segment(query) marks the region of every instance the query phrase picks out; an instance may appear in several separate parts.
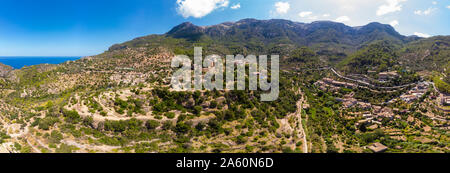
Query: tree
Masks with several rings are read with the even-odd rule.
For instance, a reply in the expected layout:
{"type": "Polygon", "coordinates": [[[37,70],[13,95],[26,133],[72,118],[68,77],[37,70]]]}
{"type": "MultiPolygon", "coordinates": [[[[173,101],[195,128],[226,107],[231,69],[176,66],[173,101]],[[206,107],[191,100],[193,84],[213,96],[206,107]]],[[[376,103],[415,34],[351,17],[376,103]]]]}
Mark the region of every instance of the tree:
{"type": "Polygon", "coordinates": [[[213,102],[212,100],[209,107],[212,108],[216,108],[218,104],[217,101],[213,100],[213,102]]]}
{"type": "Polygon", "coordinates": [[[63,136],[59,131],[55,130],[53,130],[50,135],[50,139],[49,137],[50,142],[55,143],[60,143],[60,142],[63,138],[63,136]]]}
{"type": "Polygon", "coordinates": [[[59,122],[59,119],[55,117],[48,116],[44,118],[40,120],[39,120],[38,124],[38,128],[41,129],[45,130],[49,130],[49,128],[58,122],[59,122]]]}
{"type": "Polygon", "coordinates": [[[150,120],[146,122],[146,125],[147,129],[152,130],[153,130],[159,127],[160,126],[160,122],[159,122],[155,120],[150,120]]]}
{"type": "Polygon", "coordinates": [[[162,126],[162,129],[165,130],[169,130],[173,128],[173,125],[171,121],[165,121],[162,126]]]}
{"type": "Polygon", "coordinates": [[[87,126],[91,126],[91,128],[93,123],[94,123],[93,117],[87,116],[89,117],[85,117],[83,120],[83,125],[87,126]]]}
{"type": "Polygon", "coordinates": [[[165,116],[170,119],[173,119],[175,117],[175,113],[171,112],[167,112],[166,114],[165,112],[165,116]]]}
{"type": "Polygon", "coordinates": [[[77,111],[73,110],[71,111],[67,110],[63,110],[63,114],[64,116],[66,121],[70,123],[76,124],[80,122],[81,120],[81,118],[77,111]]]}
{"type": "Polygon", "coordinates": [[[200,106],[195,106],[194,109],[193,113],[196,115],[200,115],[201,111],[202,111],[202,107],[200,106]]]}
{"type": "Polygon", "coordinates": [[[181,122],[177,123],[177,124],[175,128],[175,131],[178,133],[183,134],[189,132],[189,131],[191,127],[185,123],[181,122]]]}
{"type": "Polygon", "coordinates": [[[202,131],[206,126],[204,123],[200,122],[201,123],[198,123],[195,127],[198,131],[202,131]]]}
{"type": "Polygon", "coordinates": [[[226,110],[224,115],[224,119],[230,121],[231,121],[235,119],[235,113],[234,112],[230,110],[226,110]]]}

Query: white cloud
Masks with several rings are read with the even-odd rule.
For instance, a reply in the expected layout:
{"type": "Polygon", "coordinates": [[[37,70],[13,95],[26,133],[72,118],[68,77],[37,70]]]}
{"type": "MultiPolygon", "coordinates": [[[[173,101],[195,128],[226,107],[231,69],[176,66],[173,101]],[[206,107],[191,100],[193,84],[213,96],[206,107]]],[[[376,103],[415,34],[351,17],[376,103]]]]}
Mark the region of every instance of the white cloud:
{"type": "Polygon", "coordinates": [[[290,7],[290,6],[289,2],[277,2],[275,5],[277,13],[281,14],[285,14],[289,11],[290,7]]]}
{"type": "Polygon", "coordinates": [[[309,20],[313,20],[314,21],[319,19],[319,17],[317,16],[312,16],[308,17],[309,20]]]}
{"type": "Polygon", "coordinates": [[[237,9],[241,8],[241,6],[239,2],[238,4],[236,4],[230,7],[232,9],[237,9]]]}
{"type": "Polygon", "coordinates": [[[377,16],[381,16],[386,14],[395,12],[400,11],[402,10],[402,6],[401,3],[406,1],[408,0],[385,0],[386,4],[381,5],[378,9],[376,13],[377,16]]]}
{"type": "Polygon", "coordinates": [[[418,10],[414,11],[414,14],[419,15],[425,15],[423,16],[429,15],[436,10],[438,9],[436,8],[430,8],[432,7],[428,8],[427,10],[421,11],[423,10],[418,10]]]}
{"type": "Polygon", "coordinates": [[[311,14],[312,16],[312,12],[310,11],[303,11],[305,12],[300,12],[298,15],[303,18],[306,17],[310,16],[311,14]]]}
{"type": "MultiPolygon", "coordinates": [[[[380,4],[380,1],[382,1],[383,4],[385,0],[320,0],[318,1],[325,1],[323,4],[323,8],[327,8],[330,7],[332,11],[338,10],[341,11],[351,12],[352,11],[354,12],[359,10],[362,8],[367,8],[373,9],[375,5],[376,6],[380,4]]],[[[313,1],[313,3],[315,2],[317,1],[313,1]]]]}
{"type": "Polygon", "coordinates": [[[435,1],[432,2],[433,5],[437,5],[437,2],[435,1]]]}
{"type": "Polygon", "coordinates": [[[323,17],[330,17],[330,14],[323,14],[323,17]]]}
{"type": "Polygon", "coordinates": [[[341,16],[339,17],[334,21],[342,23],[350,21],[350,18],[347,16],[341,16]]]}
{"type": "Polygon", "coordinates": [[[414,35],[421,37],[427,38],[432,36],[431,35],[418,32],[415,32],[414,35]]]}
{"type": "Polygon", "coordinates": [[[397,20],[394,20],[389,23],[389,24],[394,27],[400,24],[399,23],[397,20]]]}
{"type": "Polygon", "coordinates": [[[450,5],[446,7],[446,8],[450,9],[450,5]]]}
{"type": "Polygon", "coordinates": [[[200,18],[205,16],[209,14],[216,9],[224,7],[228,7],[229,3],[229,0],[177,0],[177,9],[178,13],[182,15],[185,18],[192,17],[196,18],[200,18]]]}

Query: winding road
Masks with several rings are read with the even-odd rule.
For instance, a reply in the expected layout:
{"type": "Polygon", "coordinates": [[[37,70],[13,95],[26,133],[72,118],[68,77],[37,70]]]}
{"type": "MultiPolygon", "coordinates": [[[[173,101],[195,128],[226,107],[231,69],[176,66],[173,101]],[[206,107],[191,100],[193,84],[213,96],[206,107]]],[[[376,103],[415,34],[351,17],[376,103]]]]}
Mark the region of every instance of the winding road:
{"type": "Polygon", "coordinates": [[[344,79],[359,83],[366,85],[373,88],[384,89],[399,89],[415,85],[419,84],[417,83],[413,83],[399,86],[389,87],[382,87],[376,86],[367,82],[363,81],[350,78],[347,77],[340,74],[333,68],[329,68],[331,71],[339,77],[344,79]]]}
{"type": "Polygon", "coordinates": [[[298,119],[300,126],[300,130],[303,135],[303,151],[304,153],[308,153],[308,148],[306,136],[305,129],[304,131],[302,120],[301,114],[303,109],[302,106],[303,97],[302,100],[297,103],[297,108],[299,112],[297,113],[298,119]]]}
{"type": "MultiPolygon", "coordinates": [[[[297,105],[297,110],[294,114],[297,119],[297,121],[299,124],[298,129],[299,127],[300,132],[299,134],[303,140],[302,142],[303,144],[303,153],[308,153],[308,147],[307,143],[306,134],[303,125],[302,120],[302,116],[301,116],[303,109],[303,104],[304,98],[302,95],[302,98],[297,102],[296,107],[297,105]]],[[[300,93],[301,93],[300,89],[299,92],[300,93]]]]}

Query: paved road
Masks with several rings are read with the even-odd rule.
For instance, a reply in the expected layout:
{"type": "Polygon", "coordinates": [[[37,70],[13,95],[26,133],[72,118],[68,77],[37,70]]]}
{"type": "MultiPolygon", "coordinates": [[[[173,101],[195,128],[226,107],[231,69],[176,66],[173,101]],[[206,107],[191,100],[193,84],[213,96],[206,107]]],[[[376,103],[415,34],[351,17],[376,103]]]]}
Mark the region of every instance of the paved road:
{"type": "Polygon", "coordinates": [[[373,88],[384,89],[399,89],[404,88],[410,86],[417,85],[418,83],[419,82],[404,85],[391,87],[382,87],[376,86],[367,82],[359,80],[349,78],[338,73],[334,68],[330,68],[331,71],[339,77],[344,79],[359,83],[366,85],[373,88]]]}
{"type": "Polygon", "coordinates": [[[370,87],[380,89],[388,89],[386,90],[393,89],[399,89],[404,88],[410,86],[416,85],[419,83],[413,83],[399,86],[389,87],[384,87],[376,86],[365,81],[353,79],[342,75],[333,68],[331,67],[322,67],[324,68],[312,69],[299,69],[302,71],[311,71],[318,70],[316,71],[326,70],[330,70],[336,75],[340,78],[344,79],[358,83],[369,86],[370,87]]]}

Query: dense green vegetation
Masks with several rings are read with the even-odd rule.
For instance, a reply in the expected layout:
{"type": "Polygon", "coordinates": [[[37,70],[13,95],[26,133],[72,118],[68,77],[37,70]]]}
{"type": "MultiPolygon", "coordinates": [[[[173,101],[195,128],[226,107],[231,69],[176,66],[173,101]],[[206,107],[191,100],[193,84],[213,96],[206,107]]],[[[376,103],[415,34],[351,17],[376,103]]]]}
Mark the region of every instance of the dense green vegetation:
{"type": "MultiPolygon", "coordinates": [[[[401,50],[402,58],[399,60],[413,69],[418,70],[437,71],[443,73],[449,73],[450,65],[449,61],[450,53],[450,37],[446,36],[439,36],[430,38],[426,39],[422,39],[408,44],[401,50]],[[447,69],[447,71],[444,70],[447,69]]],[[[450,81],[448,75],[447,76],[447,82],[450,81]]]]}
{"type": "Polygon", "coordinates": [[[1,131],[0,132],[0,144],[2,144],[3,143],[5,139],[9,139],[11,137],[5,133],[7,132],[1,131]]]}
{"type": "Polygon", "coordinates": [[[378,72],[382,72],[392,70],[393,66],[398,65],[398,55],[395,50],[395,48],[393,44],[386,41],[376,42],[371,44],[366,47],[361,49],[341,62],[338,66],[342,67],[343,71],[359,74],[367,74],[369,70],[378,72]]]}
{"type": "Polygon", "coordinates": [[[442,80],[441,81],[441,77],[437,76],[433,78],[433,80],[438,90],[445,93],[449,94],[450,92],[450,84],[447,83],[442,80]]]}

